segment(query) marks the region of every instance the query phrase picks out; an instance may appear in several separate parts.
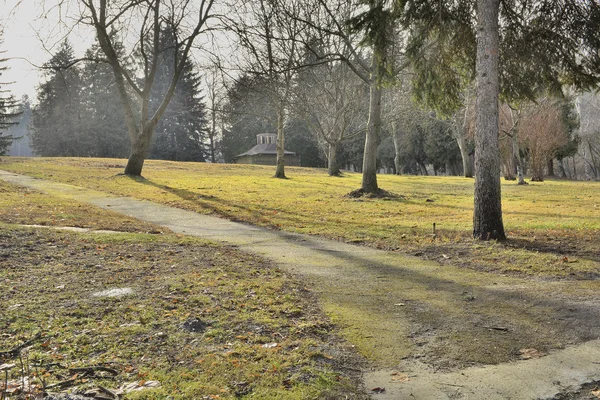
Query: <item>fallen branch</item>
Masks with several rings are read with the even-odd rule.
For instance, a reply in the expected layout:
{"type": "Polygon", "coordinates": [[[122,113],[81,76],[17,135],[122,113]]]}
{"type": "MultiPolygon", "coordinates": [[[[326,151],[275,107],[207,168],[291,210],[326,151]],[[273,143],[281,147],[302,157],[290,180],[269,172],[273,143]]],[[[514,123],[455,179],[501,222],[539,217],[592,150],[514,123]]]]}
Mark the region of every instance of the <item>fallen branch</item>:
{"type": "Polygon", "coordinates": [[[120,373],[116,370],[108,367],[100,366],[89,366],[87,367],[69,368],[69,372],[72,373],[85,374],[83,375],[90,374],[94,374],[94,372],[99,371],[107,372],[113,375],[114,376],[116,376],[120,373]]]}
{"type": "Polygon", "coordinates": [[[80,378],[78,377],[67,380],[55,383],[45,386],[45,389],[60,388],[62,389],[66,387],[74,385],[80,378]]]}

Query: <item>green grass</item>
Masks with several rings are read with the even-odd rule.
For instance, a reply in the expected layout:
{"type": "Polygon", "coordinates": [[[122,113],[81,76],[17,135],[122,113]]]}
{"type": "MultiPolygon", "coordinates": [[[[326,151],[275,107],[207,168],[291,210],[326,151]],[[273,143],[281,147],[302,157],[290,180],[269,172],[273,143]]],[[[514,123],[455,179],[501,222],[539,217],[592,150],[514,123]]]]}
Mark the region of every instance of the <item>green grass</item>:
{"type": "Polygon", "coordinates": [[[514,182],[503,182],[503,211],[506,230],[510,240],[501,244],[483,244],[471,239],[473,201],[473,180],[459,177],[423,177],[382,175],[378,177],[380,187],[399,196],[386,199],[352,199],[344,196],[360,186],[360,174],[347,173],[342,177],[329,177],[324,170],[303,168],[286,168],[290,180],[271,179],[273,167],[172,162],[148,160],[144,170],[144,179],[134,179],[122,175],[124,160],[56,158],[17,159],[3,158],[0,168],[37,177],[75,184],[116,194],[146,199],[202,213],[215,213],[231,219],[290,231],[317,235],[394,250],[418,254],[447,263],[471,268],[502,272],[556,277],[583,276],[599,273],[600,238],[600,184],[596,182],[576,182],[552,180],[518,187],[514,182]],[[436,238],[431,235],[433,222],[437,225],[436,238]]]}
{"type": "Polygon", "coordinates": [[[71,389],[84,390],[104,387],[114,390],[126,382],[160,381],[161,387],[127,394],[126,399],[191,399],[242,398],[283,399],[338,398],[342,397],[363,398],[354,378],[341,372],[342,357],[355,357],[335,335],[335,329],[300,283],[258,257],[201,240],[158,231],[157,227],[72,201],[60,199],[0,182],[0,278],[3,288],[0,292],[0,353],[39,335],[20,357],[0,358],[0,364],[8,362],[17,364],[9,376],[10,381],[29,376],[38,387],[73,380],[71,389]],[[44,228],[26,228],[19,224],[39,224],[101,228],[123,228],[123,233],[73,233],[44,228]],[[100,373],[91,376],[74,373],[68,369],[97,365],[106,366],[118,371],[116,378],[100,373]],[[130,287],[134,294],[122,297],[98,297],[93,294],[103,290],[130,287]],[[194,317],[206,325],[197,333],[183,329],[184,323],[194,317]]]}

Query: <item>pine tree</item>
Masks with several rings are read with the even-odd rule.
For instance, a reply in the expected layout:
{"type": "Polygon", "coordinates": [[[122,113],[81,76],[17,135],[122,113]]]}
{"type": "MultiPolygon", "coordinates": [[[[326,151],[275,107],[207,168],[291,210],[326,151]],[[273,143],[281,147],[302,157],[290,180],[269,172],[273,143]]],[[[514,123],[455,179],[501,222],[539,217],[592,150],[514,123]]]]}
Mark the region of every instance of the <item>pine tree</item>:
{"type": "MultiPolygon", "coordinates": [[[[127,129],[122,111],[122,107],[119,97],[113,74],[109,64],[87,60],[81,68],[81,78],[80,101],[85,117],[81,124],[82,134],[86,136],[86,140],[91,146],[89,156],[100,157],[123,158],[127,157],[130,148],[129,139],[126,133],[127,129]]],[[[100,54],[100,48],[96,45],[87,51],[86,58],[92,60],[97,59],[100,54]]]]}
{"type": "Polygon", "coordinates": [[[224,115],[225,129],[223,133],[223,155],[225,162],[232,163],[236,156],[246,151],[256,144],[256,134],[275,132],[277,122],[275,118],[276,114],[267,94],[264,90],[266,78],[244,75],[238,79],[233,87],[228,90],[226,103],[224,109],[224,115]]]}
{"type": "MultiPolygon", "coordinates": [[[[19,104],[12,95],[7,94],[6,84],[0,82],[0,155],[4,154],[11,145],[14,139],[12,135],[5,134],[3,131],[15,124],[15,119],[21,112],[19,109],[19,104]]],[[[0,78],[2,76],[2,72],[9,68],[5,66],[6,58],[0,58],[0,78]]],[[[0,26],[0,45],[3,43],[2,38],[2,30],[0,26]]],[[[0,57],[4,55],[6,51],[0,51],[0,57]]]]}
{"type": "MultiPolygon", "coordinates": [[[[206,160],[207,152],[205,141],[207,134],[207,116],[200,89],[201,79],[192,62],[188,59],[184,64],[183,70],[172,100],[167,108],[163,117],[159,122],[156,128],[150,157],[153,158],[182,161],[195,161],[202,162],[206,160]]],[[[159,62],[152,95],[150,101],[151,108],[153,112],[157,109],[168,88],[175,64],[173,58],[183,56],[176,53],[174,40],[169,30],[165,28],[162,32],[161,45],[163,49],[159,62]]]]}
{"type": "Polygon", "coordinates": [[[38,92],[38,105],[33,109],[31,139],[31,144],[36,154],[42,156],[85,156],[92,155],[93,144],[84,132],[82,123],[83,117],[80,94],[82,85],[80,68],[75,65],[65,69],[65,66],[72,64],[74,59],[73,50],[68,41],[64,41],[55,55],[44,65],[47,81],[40,86],[38,92]]]}

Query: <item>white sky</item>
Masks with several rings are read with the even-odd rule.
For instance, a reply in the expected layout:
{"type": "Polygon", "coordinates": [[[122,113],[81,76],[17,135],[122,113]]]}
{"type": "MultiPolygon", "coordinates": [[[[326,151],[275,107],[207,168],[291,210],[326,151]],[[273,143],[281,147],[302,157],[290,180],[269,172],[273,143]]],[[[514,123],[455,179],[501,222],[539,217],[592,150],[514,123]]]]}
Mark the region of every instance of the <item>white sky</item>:
{"type": "MultiPolygon", "coordinates": [[[[10,69],[4,72],[0,78],[0,82],[15,82],[5,88],[10,90],[16,98],[20,98],[23,94],[27,94],[34,103],[36,102],[36,89],[43,80],[43,73],[35,66],[40,66],[50,59],[58,46],[68,34],[69,40],[75,51],[75,56],[81,56],[95,42],[95,34],[92,29],[82,25],[73,24],[71,20],[60,22],[59,15],[77,15],[77,2],[65,2],[72,4],[71,9],[58,9],[55,4],[60,0],[0,0],[0,25],[4,27],[4,43],[0,46],[0,50],[6,51],[2,58],[10,58],[7,64],[10,69]],[[76,27],[72,32],[68,32],[68,25],[76,27]]],[[[218,40],[221,53],[228,46],[226,39],[222,38],[218,40]]],[[[202,53],[194,52],[197,61],[206,58],[202,53]]],[[[205,37],[198,40],[199,44],[209,38],[205,37]]]]}
{"type": "MultiPolygon", "coordinates": [[[[0,46],[0,50],[6,50],[3,56],[10,59],[7,64],[10,69],[4,72],[0,78],[0,82],[15,82],[7,87],[18,99],[25,93],[35,102],[36,96],[36,89],[42,78],[40,71],[34,66],[30,64],[41,65],[51,58],[51,54],[65,37],[65,25],[58,22],[58,10],[52,8],[53,0],[46,0],[46,9],[42,7],[39,0],[22,0],[20,5],[16,7],[20,0],[0,0],[0,23],[4,28],[4,43],[0,46]]],[[[69,35],[69,39],[77,54],[82,54],[93,43],[94,34],[79,27],[69,35]]]]}

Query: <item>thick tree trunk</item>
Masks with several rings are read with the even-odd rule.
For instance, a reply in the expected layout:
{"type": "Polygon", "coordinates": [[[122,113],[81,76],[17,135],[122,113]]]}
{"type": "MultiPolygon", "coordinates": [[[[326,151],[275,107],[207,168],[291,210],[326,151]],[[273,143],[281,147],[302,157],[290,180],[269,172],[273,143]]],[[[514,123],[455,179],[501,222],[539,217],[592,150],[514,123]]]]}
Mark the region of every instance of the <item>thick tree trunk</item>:
{"type": "Polygon", "coordinates": [[[362,176],[362,184],[361,188],[364,192],[371,193],[377,193],[379,189],[377,182],[377,150],[380,142],[381,120],[381,103],[382,91],[377,76],[377,60],[375,56],[373,58],[373,70],[370,87],[370,96],[369,115],[363,159],[362,176]]]}
{"type": "Polygon", "coordinates": [[[284,125],[285,111],[284,106],[282,102],[280,102],[278,107],[277,124],[277,140],[276,147],[277,153],[275,178],[285,179],[286,178],[284,169],[285,165],[284,142],[284,125]]]}
{"type": "Polygon", "coordinates": [[[328,172],[329,176],[340,176],[340,169],[339,165],[337,161],[337,153],[338,143],[334,142],[329,144],[328,151],[328,172]]]}
{"type": "Polygon", "coordinates": [[[499,11],[499,0],[477,0],[477,58],[476,62],[477,84],[476,124],[475,145],[475,182],[474,205],[474,221],[473,234],[475,238],[486,240],[494,239],[501,240],[506,239],[503,225],[501,203],[500,166],[500,156],[498,139],[499,89],[498,55],[499,47],[499,29],[498,25],[499,11]]]}
{"type": "Polygon", "coordinates": [[[131,145],[131,151],[124,173],[125,175],[136,176],[141,176],[142,171],[145,159],[147,158],[152,137],[155,129],[155,125],[144,127],[144,130],[137,135],[131,145]]]}
{"type": "Polygon", "coordinates": [[[547,161],[547,176],[552,177],[556,176],[555,175],[554,170],[554,165],[553,160],[552,158],[547,161]]]}

